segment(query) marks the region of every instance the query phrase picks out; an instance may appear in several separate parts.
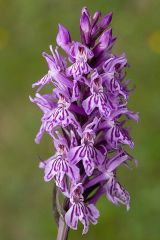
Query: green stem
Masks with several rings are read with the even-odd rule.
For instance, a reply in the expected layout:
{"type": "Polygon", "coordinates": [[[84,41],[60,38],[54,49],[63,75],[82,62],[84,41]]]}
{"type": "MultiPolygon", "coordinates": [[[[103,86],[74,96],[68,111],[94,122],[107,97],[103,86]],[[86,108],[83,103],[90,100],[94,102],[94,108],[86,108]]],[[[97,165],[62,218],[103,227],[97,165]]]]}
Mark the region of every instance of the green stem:
{"type": "Polygon", "coordinates": [[[53,215],[57,225],[58,227],[59,221],[59,213],[57,209],[56,197],[57,195],[57,188],[55,182],[53,186],[52,199],[52,207],[53,215]]]}
{"type": "Polygon", "coordinates": [[[57,240],[67,240],[68,238],[69,227],[67,226],[63,217],[60,217],[59,220],[59,225],[57,237],[57,240]]]}

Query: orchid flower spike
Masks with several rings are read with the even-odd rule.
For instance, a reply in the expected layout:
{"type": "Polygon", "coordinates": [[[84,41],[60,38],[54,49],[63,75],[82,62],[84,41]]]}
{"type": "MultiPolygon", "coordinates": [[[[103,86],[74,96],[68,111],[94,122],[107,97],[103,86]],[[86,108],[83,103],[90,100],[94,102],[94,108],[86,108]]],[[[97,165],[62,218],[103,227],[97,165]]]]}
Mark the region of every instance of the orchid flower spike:
{"type": "MultiPolygon", "coordinates": [[[[131,91],[128,87],[129,82],[126,78],[126,72],[128,65],[127,59],[124,53],[119,56],[115,55],[112,51],[116,39],[110,26],[112,18],[112,13],[107,14],[101,18],[101,12],[97,11],[91,16],[86,6],[84,7],[80,17],[80,33],[81,41],[74,41],[71,37],[69,30],[61,24],[58,25],[58,32],[56,40],[58,46],[54,48],[50,45],[50,54],[43,52],[43,56],[47,63],[48,67],[47,73],[39,80],[32,85],[33,88],[38,87],[34,97],[30,97],[30,101],[38,106],[42,113],[40,129],[35,139],[35,143],[39,144],[42,137],[46,132],[49,135],[53,143],[54,149],[53,154],[46,160],[42,160],[38,166],[44,171],[44,182],[54,181],[57,193],[61,193],[64,202],[62,204],[59,198],[55,195],[56,203],[54,205],[59,214],[59,221],[63,221],[67,227],[76,230],[80,221],[83,225],[83,234],[87,234],[90,224],[96,224],[100,214],[96,206],[97,202],[104,193],[107,199],[113,204],[117,205],[122,204],[129,210],[130,204],[130,195],[121,185],[117,177],[117,170],[122,164],[128,167],[128,162],[134,159],[125,151],[125,145],[134,148],[134,142],[130,135],[130,130],[127,123],[132,119],[138,121],[138,114],[129,110],[127,106],[131,91]],[[40,93],[41,89],[46,85],[50,85],[52,89],[51,93],[44,94],[40,93]],[[65,57],[61,54],[64,50],[65,57]],[[59,210],[59,203],[61,206],[59,210]]],[[[62,234],[61,224],[59,223],[59,229],[58,234],[62,234]]]]}

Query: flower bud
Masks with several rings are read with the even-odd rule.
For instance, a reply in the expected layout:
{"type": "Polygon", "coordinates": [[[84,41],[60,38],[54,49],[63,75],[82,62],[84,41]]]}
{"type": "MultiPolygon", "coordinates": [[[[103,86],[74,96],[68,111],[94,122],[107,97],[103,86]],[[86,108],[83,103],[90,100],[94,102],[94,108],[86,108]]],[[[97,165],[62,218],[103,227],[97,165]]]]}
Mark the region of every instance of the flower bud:
{"type": "Polygon", "coordinates": [[[99,39],[99,41],[97,45],[95,47],[93,51],[95,56],[97,56],[101,53],[106,49],[107,49],[112,41],[112,30],[111,28],[109,29],[103,33],[99,39]]]}
{"type": "Polygon", "coordinates": [[[104,30],[107,28],[110,23],[112,19],[112,12],[110,12],[110,13],[103,17],[99,25],[99,27],[103,29],[104,30]]]}
{"type": "Polygon", "coordinates": [[[101,12],[100,11],[96,11],[93,16],[92,21],[92,29],[94,26],[98,21],[101,15],[101,12]]]}
{"type": "Polygon", "coordinates": [[[71,44],[71,39],[69,31],[68,32],[67,28],[66,28],[62,25],[60,24],[58,25],[59,29],[56,39],[57,44],[64,49],[66,49],[66,47],[70,42],[71,44]]]}

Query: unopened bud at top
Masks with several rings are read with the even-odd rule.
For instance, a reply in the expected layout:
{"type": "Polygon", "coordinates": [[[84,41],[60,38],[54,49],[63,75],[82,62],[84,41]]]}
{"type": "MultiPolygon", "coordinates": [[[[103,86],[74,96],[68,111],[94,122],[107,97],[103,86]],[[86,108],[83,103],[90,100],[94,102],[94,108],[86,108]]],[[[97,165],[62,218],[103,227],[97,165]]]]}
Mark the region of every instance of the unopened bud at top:
{"type": "Polygon", "coordinates": [[[105,16],[104,16],[100,22],[99,26],[101,26],[99,27],[103,29],[103,30],[107,28],[110,23],[112,19],[112,12],[109,13],[105,16]]]}
{"type": "Polygon", "coordinates": [[[69,44],[71,41],[70,33],[69,32],[63,25],[60,24],[58,25],[59,29],[56,40],[57,44],[63,48],[65,47],[65,45],[69,44]]]}

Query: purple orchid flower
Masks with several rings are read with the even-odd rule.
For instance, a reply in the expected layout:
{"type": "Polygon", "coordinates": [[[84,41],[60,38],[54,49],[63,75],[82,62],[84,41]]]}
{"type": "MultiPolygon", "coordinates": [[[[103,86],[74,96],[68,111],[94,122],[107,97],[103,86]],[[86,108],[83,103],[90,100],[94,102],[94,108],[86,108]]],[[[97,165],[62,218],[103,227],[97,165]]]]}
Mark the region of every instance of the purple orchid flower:
{"type": "Polygon", "coordinates": [[[124,76],[123,68],[127,66],[127,61],[124,54],[119,57],[120,58],[113,57],[113,56],[106,61],[103,66],[104,72],[102,75],[102,78],[105,85],[109,92],[110,91],[114,96],[118,96],[121,95],[126,101],[128,97],[128,92],[125,91],[124,84],[120,81],[123,80],[124,76]]]}
{"type": "Polygon", "coordinates": [[[111,113],[106,122],[105,138],[110,145],[114,148],[118,148],[118,144],[126,144],[130,146],[132,149],[134,146],[134,144],[130,136],[129,137],[129,132],[126,127],[125,129],[123,126],[125,122],[126,121],[124,121],[121,122],[116,119],[123,114],[127,115],[128,117],[137,121],[138,121],[139,117],[138,118],[138,113],[134,113],[130,111],[125,107],[123,107],[118,109],[117,110],[117,111],[111,113]]]}
{"type": "Polygon", "coordinates": [[[84,45],[78,42],[74,42],[71,47],[70,50],[70,54],[74,60],[76,62],[68,68],[67,69],[67,75],[69,76],[73,76],[74,78],[78,78],[82,76],[84,74],[88,74],[91,70],[92,69],[87,62],[89,59],[93,58],[93,54],[91,50],[84,45]]]}
{"type": "Polygon", "coordinates": [[[66,212],[65,216],[65,220],[68,226],[73,229],[77,229],[78,220],[84,225],[83,232],[83,234],[86,234],[88,231],[89,226],[89,222],[93,223],[91,224],[95,224],[97,223],[97,219],[99,216],[99,212],[96,207],[92,204],[88,204],[88,205],[84,203],[83,191],[84,191],[81,183],[80,183],[72,188],[71,187],[70,200],[70,207],[68,211],[66,212]]]}
{"type": "Polygon", "coordinates": [[[48,64],[49,70],[47,74],[40,80],[33,84],[32,85],[33,88],[37,86],[39,86],[38,90],[36,91],[40,91],[44,85],[48,84],[52,82],[53,84],[57,84],[61,86],[66,86],[67,84],[67,87],[72,88],[73,84],[65,75],[66,63],[65,59],[59,54],[57,49],[55,49],[55,54],[52,48],[52,46],[50,46],[50,48],[52,55],[48,55],[48,54],[44,52],[42,55],[46,60],[48,64]],[[56,81],[56,83],[53,82],[56,81]]]}
{"type": "Polygon", "coordinates": [[[106,195],[109,201],[111,201],[113,204],[118,205],[120,203],[126,205],[127,210],[129,210],[130,206],[129,203],[130,205],[130,196],[128,192],[124,189],[116,179],[114,176],[111,176],[107,182],[104,186],[105,187],[103,187],[106,193],[106,195]]]}
{"type": "MultiPolygon", "coordinates": [[[[79,178],[80,178],[79,171],[78,167],[72,164],[71,165],[67,156],[68,155],[69,147],[67,142],[65,138],[60,135],[58,131],[56,131],[56,133],[58,137],[58,139],[53,136],[54,143],[56,150],[56,154],[48,159],[40,163],[39,167],[43,169],[44,169],[45,174],[44,176],[44,180],[47,182],[54,178],[55,176],[56,185],[60,188],[63,193],[68,196],[68,190],[66,187],[67,185],[65,176],[67,175],[71,180],[74,183],[78,182],[79,178]]],[[[75,137],[72,134],[71,138],[75,137]]],[[[74,145],[73,143],[71,146],[74,145]]]]}
{"type": "MultiPolygon", "coordinates": [[[[98,170],[99,170],[96,175],[85,184],[85,189],[89,188],[99,183],[106,183],[106,181],[107,181],[114,176],[114,173],[118,167],[122,164],[124,164],[128,166],[127,163],[127,161],[132,160],[134,159],[129,155],[122,149],[118,149],[116,153],[113,157],[106,159],[105,160],[102,165],[100,165],[98,166],[98,170]]],[[[103,188],[103,184],[102,185],[103,188]]]]}
{"type": "Polygon", "coordinates": [[[106,61],[105,62],[103,66],[103,68],[106,73],[106,74],[110,75],[114,77],[118,80],[121,81],[124,77],[125,76],[123,72],[124,69],[127,65],[127,60],[125,56],[125,54],[123,54],[119,57],[113,56],[106,61]]]}
{"type": "Polygon", "coordinates": [[[39,167],[44,169],[44,181],[55,181],[56,190],[54,190],[53,203],[54,209],[56,221],[59,222],[59,227],[57,240],[63,239],[67,239],[67,228],[77,229],[79,220],[83,225],[83,234],[87,233],[89,228],[89,223],[96,224],[100,213],[95,206],[102,194],[105,194],[108,200],[115,205],[121,204],[125,205],[128,211],[130,204],[130,195],[121,185],[117,179],[117,169],[122,165],[129,166],[128,162],[134,159],[124,149],[124,144],[134,148],[134,143],[130,135],[130,129],[125,124],[130,120],[134,120],[138,122],[138,113],[131,112],[127,107],[128,101],[131,92],[128,88],[129,80],[125,80],[128,63],[125,54],[117,56],[111,52],[117,38],[112,35],[112,28],[109,27],[112,17],[112,12],[101,18],[101,11],[96,11],[92,16],[86,7],[83,7],[80,19],[80,32],[81,42],[72,40],[69,30],[61,24],[58,25],[58,33],[56,39],[57,45],[65,52],[66,58],[61,55],[57,46],[54,51],[50,45],[51,54],[43,53],[48,65],[48,73],[41,79],[33,84],[32,87],[38,87],[35,97],[30,97],[31,102],[35,103],[40,109],[42,113],[41,126],[35,140],[38,145],[44,133],[48,133],[54,143],[55,151],[51,157],[44,161],[40,162],[39,167]],[[52,92],[48,94],[40,94],[39,92],[46,84],[50,84],[53,88],[52,92]],[[60,191],[62,196],[59,196],[60,191]]]}
{"type": "MultiPolygon", "coordinates": [[[[101,152],[97,149],[95,148],[94,143],[96,135],[95,134],[94,129],[91,128],[91,124],[90,124],[86,126],[82,134],[81,145],[79,146],[73,147],[69,152],[69,156],[71,163],[76,164],[81,160],[82,160],[85,171],[87,175],[87,176],[91,176],[96,166],[103,163],[104,159],[104,157],[101,152]]],[[[95,119],[92,124],[94,124],[95,120],[98,120],[96,119],[95,119]]]]}
{"type": "Polygon", "coordinates": [[[86,99],[82,102],[82,105],[85,111],[89,116],[93,110],[97,107],[99,110],[100,114],[105,116],[107,117],[110,113],[110,107],[106,92],[105,92],[103,87],[102,84],[102,79],[100,75],[99,75],[96,70],[91,76],[91,87],[90,92],[91,90],[91,95],[86,99]]]}
{"type": "Polygon", "coordinates": [[[96,202],[103,193],[105,193],[109,201],[116,205],[120,203],[124,205],[126,205],[127,210],[129,210],[130,206],[130,196],[128,192],[123,188],[117,180],[114,173],[117,167],[124,163],[126,165],[126,161],[134,159],[126,153],[123,149],[121,149],[117,151],[117,153],[113,157],[107,160],[106,161],[103,166],[100,167],[101,174],[100,174],[96,176],[88,182],[85,186],[86,189],[91,187],[95,185],[96,184],[101,183],[102,185],[95,196],[91,201],[92,203],[96,203],[96,202]]]}
{"type": "MultiPolygon", "coordinates": [[[[64,95],[60,94],[59,95],[59,99],[56,107],[52,108],[47,111],[46,112],[46,108],[43,107],[43,110],[44,114],[41,120],[42,122],[42,124],[38,133],[35,140],[37,144],[38,143],[39,143],[45,131],[49,133],[52,137],[53,135],[53,131],[56,127],[60,125],[61,126],[66,127],[70,124],[74,126],[78,133],[81,135],[81,127],[80,125],[74,116],[68,109],[70,106],[70,105],[65,99],[64,95]]],[[[37,98],[31,100],[39,106],[38,101],[37,103],[37,98]]]]}

